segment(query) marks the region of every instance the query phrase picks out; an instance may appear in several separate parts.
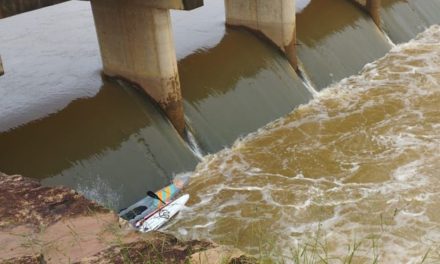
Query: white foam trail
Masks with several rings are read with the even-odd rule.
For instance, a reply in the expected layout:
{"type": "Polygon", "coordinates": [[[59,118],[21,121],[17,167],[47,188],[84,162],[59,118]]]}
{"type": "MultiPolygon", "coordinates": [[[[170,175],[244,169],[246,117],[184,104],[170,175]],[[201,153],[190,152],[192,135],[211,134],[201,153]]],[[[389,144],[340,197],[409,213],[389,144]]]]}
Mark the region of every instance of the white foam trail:
{"type": "Polygon", "coordinates": [[[103,180],[100,175],[95,175],[90,178],[94,180],[93,182],[79,183],[75,189],[80,193],[89,199],[103,205],[109,206],[107,207],[111,208],[119,208],[119,202],[121,199],[120,194],[121,192],[117,190],[113,190],[107,182],[103,180]]]}
{"type": "Polygon", "coordinates": [[[382,29],[380,29],[380,30],[384,37],[390,45],[390,46],[394,48],[395,46],[396,48],[396,45],[392,40],[388,34],[382,29]]]}
{"type": "Polygon", "coordinates": [[[314,86],[313,83],[305,70],[305,69],[301,62],[300,61],[298,66],[299,68],[299,75],[301,79],[303,84],[312,95],[313,97],[317,97],[318,93],[319,93],[314,86]]]}
{"type": "Polygon", "coordinates": [[[186,141],[188,145],[189,148],[196,157],[201,161],[202,161],[205,154],[204,153],[202,149],[198,143],[195,137],[192,132],[188,129],[186,132],[187,139],[186,141]]]}
{"type": "Polygon", "coordinates": [[[333,246],[330,251],[331,256],[343,256],[347,254],[345,246],[353,242],[353,238],[365,241],[357,254],[371,260],[371,236],[377,240],[381,263],[417,263],[429,247],[440,245],[440,217],[436,210],[440,203],[440,181],[437,174],[440,169],[439,103],[440,93],[440,26],[434,26],[414,41],[394,47],[387,56],[364,67],[360,76],[349,77],[321,92],[308,104],[298,108],[290,115],[280,119],[236,142],[231,148],[206,157],[196,170],[190,190],[198,198],[178,225],[189,228],[195,225],[200,228],[192,231],[192,236],[227,241],[227,235],[232,232],[251,238],[247,244],[240,245],[246,250],[258,250],[258,237],[248,233],[256,226],[274,236],[277,246],[287,251],[282,255],[289,256],[287,250],[315,235],[320,227],[322,239],[327,239],[333,246]]]}

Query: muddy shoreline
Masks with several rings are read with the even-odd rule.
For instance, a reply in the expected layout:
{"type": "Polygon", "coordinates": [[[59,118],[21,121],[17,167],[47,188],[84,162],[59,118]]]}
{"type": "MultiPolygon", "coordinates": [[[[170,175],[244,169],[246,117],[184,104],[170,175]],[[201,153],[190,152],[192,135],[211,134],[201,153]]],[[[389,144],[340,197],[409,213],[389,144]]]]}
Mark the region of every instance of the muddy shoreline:
{"type": "Polygon", "coordinates": [[[189,241],[180,241],[172,235],[159,232],[143,234],[130,230],[119,223],[119,219],[114,212],[86,198],[75,191],[64,187],[44,187],[36,180],[17,175],[10,176],[0,173],[0,245],[0,263],[145,263],[257,263],[254,259],[247,257],[241,252],[235,249],[222,247],[208,241],[193,240],[189,241]]]}

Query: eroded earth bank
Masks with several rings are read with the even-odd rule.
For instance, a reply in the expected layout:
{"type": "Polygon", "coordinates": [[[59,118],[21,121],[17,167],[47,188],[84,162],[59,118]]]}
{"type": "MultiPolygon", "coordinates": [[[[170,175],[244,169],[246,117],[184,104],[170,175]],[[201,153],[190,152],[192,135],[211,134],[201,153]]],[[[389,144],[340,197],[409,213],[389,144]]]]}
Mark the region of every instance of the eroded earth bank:
{"type": "Polygon", "coordinates": [[[188,241],[180,241],[171,235],[159,232],[143,234],[134,231],[119,223],[118,216],[110,210],[87,199],[73,190],[63,187],[43,187],[38,181],[18,175],[9,176],[0,172],[0,263],[253,263],[252,259],[244,256],[237,250],[221,247],[207,241],[194,240],[188,241]]]}

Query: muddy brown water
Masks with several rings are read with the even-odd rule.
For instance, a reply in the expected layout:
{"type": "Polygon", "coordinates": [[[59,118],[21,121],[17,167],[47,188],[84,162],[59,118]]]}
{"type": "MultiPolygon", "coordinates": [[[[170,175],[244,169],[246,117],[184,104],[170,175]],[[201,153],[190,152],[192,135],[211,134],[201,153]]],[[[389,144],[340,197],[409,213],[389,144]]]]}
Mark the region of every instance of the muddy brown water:
{"type": "Polygon", "coordinates": [[[379,256],[379,263],[420,263],[426,252],[431,249],[434,263],[440,241],[440,123],[440,27],[436,26],[424,34],[417,40],[395,48],[385,57],[367,66],[360,75],[349,78],[321,92],[318,97],[275,122],[237,142],[230,148],[205,158],[198,166],[188,191],[193,196],[189,207],[171,229],[185,237],[209,237],[218,242],[239,247],[257,254],[272,252],[274,260],[283,257],[289,264],[298,243],[314,243],[311,239],[319,232],[319,243],[324,244],[330,259],[347,256],[347,248],[354,243],[362,242],[354,263],[372,263],[375,255],[379,256]],[[371,246],[374,240],[377,246],[371,246]]]}
{"type": "MultiPolygon", "coordinates": [[[[341,79],[357,73],[367,64],[385,55],[395,43],[405,42],[438,21],[440,8],[436,0],[412,1],[383,1],[383,30],[378,29],[366,14],[347,1],[337,0],[298,1],[298,52],[303,76],[298,76],[278,50],[246,31],[225,29],[223,0],[209,0],[203,8],[188,12],[175,11],[172,15],[186,119],[195,141],[189,144],[180,138],[161,112],[139,91],[119,82],[102,80],[100,75],[101,63],[89,2],[75,1],[0,20],[0,49],[6,72],[0,79],[0,170],[10,174],[18,173],[40,179],[46,185],[66,185],[114,209],[125,207],[143,196],[146,190],[163,187],[179,174],[196,174],[188,190],[193,198],[190,207],[169,230],[184,237],[204,237],[256,253],[261,241],[272,241],[276,248],[289,249],[297,242],[314,235],[319,226],[332,243],[328,248],[334,255],[343,255],[343,246],[356,234],[360,239],[375,233],[380,239],[384,261],[395,258],[402,262],[412,262],[439,239],[438,191],[439,98],[438,27],[426,33],[420,41],[392,49],[392,55],[367,66],[360,77],[354,77],[339,83],[341,79]],[[264,124],[285,116],[261,130],[264,124]],[[210,154],[197,166],[200,156],[210,154]]],[[[371,255],[365,247],[362,252],[368,259],[371,255]]]]}

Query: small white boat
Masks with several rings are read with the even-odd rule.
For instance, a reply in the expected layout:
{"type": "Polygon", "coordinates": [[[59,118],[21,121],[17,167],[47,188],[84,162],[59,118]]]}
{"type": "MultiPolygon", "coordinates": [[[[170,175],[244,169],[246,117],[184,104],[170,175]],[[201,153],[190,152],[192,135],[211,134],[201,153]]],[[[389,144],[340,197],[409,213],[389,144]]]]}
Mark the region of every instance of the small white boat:
{"type": "Polygon", "coordinates": [[[152,194],[147,194],[147,196],[127,208],[123,209],[119,211],[119,217],[127,221],[132,225],[135,226],[137,222],[141,221],[146,218],[150,216],[165,204],[167,204],[174,200],[174,199],[188,183],[189,179],[183,176],[179,176],[181,177],[176,177],[173,181],[173,183],[152,194]]]}
{"type": "Polygon", "coordinates": [[[189,199],[190,195],[186,194],[167,204],[144,218],[136,223],[136,227],[142,232],[147,232],[157,230],[161,227],[171,219],[181,210],[185,207],[185,205],[189,199]]]}

